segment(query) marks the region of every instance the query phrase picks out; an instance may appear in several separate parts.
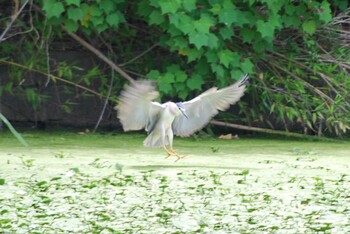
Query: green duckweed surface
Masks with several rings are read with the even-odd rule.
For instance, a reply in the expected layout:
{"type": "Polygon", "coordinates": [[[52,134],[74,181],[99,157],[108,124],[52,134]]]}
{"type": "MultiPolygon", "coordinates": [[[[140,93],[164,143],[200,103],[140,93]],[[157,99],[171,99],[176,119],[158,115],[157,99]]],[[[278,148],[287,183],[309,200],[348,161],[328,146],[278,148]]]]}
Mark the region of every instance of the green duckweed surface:
{"type": "Polygon", "coordinates": [[[209,139],[201,140],[175,138],[175,147],[179,153],[190,156],[175,163],[175,158],[166,158],[162,149],[143,148],[142,143],[145,136],[138,134],[83,134],[60,132],[26,132],[22,135],[31,147],[21,147],[10,133],[0,132],[0,233],[182,233],[350,233],[350,142],[315,142],[289,139],[247,138],[232,140],[209,139]]]}

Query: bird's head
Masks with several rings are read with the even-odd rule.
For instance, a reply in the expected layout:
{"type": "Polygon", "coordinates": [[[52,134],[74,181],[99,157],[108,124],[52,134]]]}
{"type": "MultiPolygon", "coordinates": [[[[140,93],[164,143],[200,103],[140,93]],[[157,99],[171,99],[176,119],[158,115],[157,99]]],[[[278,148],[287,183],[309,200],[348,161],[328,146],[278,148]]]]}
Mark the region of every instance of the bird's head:
{"type": "Polygon", "coordinates": [[[176,104],[178,108],[182,114],[182,115],[188,119],[188,117],[185,107],[182,102],[177,102],[176,104]]]}

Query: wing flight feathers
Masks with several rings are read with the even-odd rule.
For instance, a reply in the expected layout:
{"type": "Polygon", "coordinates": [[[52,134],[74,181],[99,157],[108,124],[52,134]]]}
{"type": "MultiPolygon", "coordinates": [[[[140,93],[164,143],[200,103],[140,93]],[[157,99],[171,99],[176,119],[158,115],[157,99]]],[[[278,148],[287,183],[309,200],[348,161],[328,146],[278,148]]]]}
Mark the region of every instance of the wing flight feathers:
{"type": "Polygon", "coordinates": [[[154,86],[150,81],[144,81],[136,81],[132,84],[124,89],[121,94],[118,106],[116,108],[118,112],[118,117],[123,126],[124,131],[135,130],[139,130],[146,127],[152,120],[157,114],[161,108],[161,104],[152,101],[158,97],[159,95],[154,86]]]}
{"type": "Polygon", "coordinates": [[[241,79],[232,85],[222,89],[212,88],[203,93],[195,98],[187,102],[183,103],[186,109],[189,118],[187,119],[182,116],[176,117],[173,123],[173,131],[175,135],[182,136],[188,136],[199,130],[205,126],[210,120],[214,116],[220,111],[226,110],[229,106],[235,104],[243,96],[246,86],[247,82],[249,78],[248,75],[244,75],[241,79]]]}

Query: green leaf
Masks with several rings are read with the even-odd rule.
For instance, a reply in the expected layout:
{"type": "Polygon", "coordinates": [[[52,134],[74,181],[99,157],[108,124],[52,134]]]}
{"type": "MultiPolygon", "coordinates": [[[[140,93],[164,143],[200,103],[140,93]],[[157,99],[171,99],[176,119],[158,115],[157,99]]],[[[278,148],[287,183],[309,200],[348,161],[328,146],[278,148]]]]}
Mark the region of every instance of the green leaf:
{"type": "Polygon", "coordinates": [[[266,1],[262,1],[266,3],[269,9],[270,9],[272,13],[276,13],[280,10],[283,5],[288,5],[286,4],[282,1],[264,0],[266,1]]]}
{"type": "Polygon", "coordinates": [[[219,22],[226,24],[227,26],[231,26],[234,23],[239,21],[238,14],[236,9],[222,9],[219,13],[219,22]]]}
{"type": "Polygon", "coordinates": [[[116,10],[115,5],[113,0],[101,0],[99,4],[101,10],[102,9],[104,12],[108,13],[112,11],[115,11],[116,10]]]}
{"type": "Polygon", "coordinates": [[[235,1],[229,0],[217,0],[216,3],[222,3],[223,8],[226,9],[234,9],[235,7],[235,6],[233,2],[235,1]]]}
{"type": "Polygon", "coordinates": [[[194,26],[197,31],[200,32],[205,33],[209,33],[210,27],[214,25],[215,23],[215,19],[211,16],[208,14],[202,14],[201,18],[198,20],[194,22],[194,26]]]}
{"type": "Polygon", "coordinates": [[[167,71],[170,73],[174,74],[175,80],[177,82],[185,82],[183,81],[187,80],[187,74],[183,71],[181,69],[179,65],[169,65],[171,66],[167,67],[167,71]]]}
{"type": "Polygon", "coordinates": [[[157,80],[160,76],[160,74],[158,70],[152,70],[146,75],[148,79],[153,80],[157,80]]]}
{"type": "Polygon", "coordinates": [[[174,74],[170,73],[172,72],[168,72],[166,73],[162,76],[160,80],[163,82],[169,83],[173,83],[175,82],[175,78],[174,74]]]}
{"type": "Polygon", "coordinates": [[[281,20],[281,16],[276,14],[274,15],[270,15],[269,19],[268,20],[268,24],[269,24],[275,28],[276,29],[281,29],[282,27],[281,20]]]}
{"type": "Polygon", "coordinates": [[[166,31],[173,37],[177,37],[183,35],[183,33],[178,28],[171,24],[170,24],[167,29],[166,31]]]}
{"type": "Polygon", "coordinates": [[[181,15],[180,19],[179,20],[179,25],[177,26],[181,31],[187,35],[188,34],[194,31],[193,28],[194,30],[194,20],[190,17],[187,15],[181,15]]]}
{"type": "Polygon", "coordinates": [[[348,0],[337,0],[336,6],[337,5],[341,11],[345,11],[348,6],[349,2],[348,4],[348,0]]]}
{"type": "Polygon", "coordinates": [[[50,11],[50,10],[54,5],[56,2],[56,0],[47,0],[43,2],[43,9],[45,12],[50,11]]]}
{"type": "Polygon", "coordinates": [[[203,80],[201,76],[197,74],[195,74],[189,79],[188,79],[186,83],[188,87],[192,90],[198,89],[199,90],[200,90],[203,83],[203,80]]]}
{"type": "Polygon", "coordinates": [[[241,57],[238,52],[233,52],[233,54],[231,58],[231,65],[234,67],[239,67],[240,65],[241,57]]]}
{"type": "Polygon", "coordinates": [[[3,227],[5,226],[3,224],[11,223],[12,221],[12,219],[5,218],[1,218],[0,221],[0,226],[3,227]]]}
{"type": "MultiPolygon", "coordinates": [[[[155,10],[153,6],[151,4],[153,3],[146,1],[140,1],[137,5],[137,11],[134,12],[134,14],[137,14],[141,16],[146,17],[152,13],[150,12],[153,12],[155,10]]],[[[158,4],[154,7],[158,8],[159,7],[158,4]]]]}
{"type": "MultiPolygon", "coordinates": [[[[0,211],[0,214],[1,216],[5,214],[11,212],[9,210],[5,209],[4,209],[0,211]]],[[[2,180],[5,182],[5,181],[3,178],[2,180]]],[[[0,184],[1,185],[2,185],[4,184],[0,184]]],[[[0,180],[1,180],[1,179],[0,178],[0,180]]]]}
{"type": "Polygon", "coordinates": [[[69,171],[71,171],[75,173],[80,173],[80,172],[79,168],[75,168],[77,167],[73,168],[70,168],[69,171]]]}
{"type": "Polygon", "coordinates": [[[184,52],[188,59],[188,62],[191,62],[196,60],[200,58],[202,54],[202,50],[196,49],[197,48],[189,49],[191,48],[188,48],[184,49],[184,52]]]}
{"type": "Polygon", "coordinates": [[[252,29],[248,28],[243,28],[240,30],[240,34],[243,40],[243,42],[247,42],[249,43],[253,41],[253,40],[258,38],[259,37],[260,37],[259,33],[252,29]]]}
{"type": "Polygon", "coordinates": [[[230,27],[225,27],[220,29],[220,34],[224,40],[229,39],[233,36],[233,29],[230,27]]]}
{"type": "Polygon", "coordinates": [[[92,5],[94,6],[89,7],[89,11],[88,14],[91,14],[93,16],[103,16],[104,13],[101,9],[101,8],[96,5],[92,5]]]}
{"type": "Polygon", "coordinates": [[[183,6],[186,11],[191,11],[196,9],[196,0],[186,0],[184,1],[183,2],[183,6]]]}
{"type": "Polygon", "coordinates": [[[232,80],[237,81],[243,76],[244,72],[243,73],[241,69],[235,69],[230,72],[230,77],[231,75],[232,80]]]}
{"type": "Polygon", "coordinates": [[[330,7],[330,5],[328,1],[323,1],[321,4],[319,12],[319,16],[320,20],[324,22],[325,23],[327,23],[331,21],[332,19],[332,13],[330,7]]]}
{"type": "Polygon", "coordinates": [[[214,73],[216,73],[216,74],[219,78],[223,78],[225,75],[225,71],[223,67],[221,65],[213,63],[212,65],[211,63],[211,68],[214,73]]]}
{"type": "Polygon", "coordinates": [[[241,27],[242,29],[245,25],[249,25],[249,26],[254,22],[256,22],[256,17],[249,11],[245,11],[237,10],[236,12],[237,16],[236,16],[239,20],[235,22],[235,25],[241,27]]]}
{"type": "Polygon", "coordinates": [[[221,4],[216,4],[218,3],[214,4],[213,3],[211,10],[210,8],[210,12],[211,12],[215,15],[219,15],[220,12],[222,8],[221,4]]]}
{"type": "Polygon", "coordinates": [[[217,36],[216,38],[216,35],[211,33],[209,34],[208,43],[208,47],[212,49],[218,48],[218,42],[219,40],[217,36]]]}
{"type": "Polygon", "coordinates": [[[188,42],[187,38],[186,38],[182,35],[177,37],[172,38],[174,45],[178,48],[184,48],[188,47],[188,42]]]}
{"type": "MultiPolygon", "coordinates": [[[[121,11],[117,11],[119,12],[115,12],[118,14],[119,18],[119,23],[126,23],[126,20],[123,13],[121,11]]],[[[137,30],[132,30],[135,31],[137,30]]]]}
{"type": "Polygon", "coordinates": [[[78,23],[70,19],[66,19],[64,23],[65,26],[68,32],[69,33],[77,31],[77,30],[79,27],[78,23]]]}
{"type": "Polygon", "coordinates": [[[186,73],[184,71],[178,70],[179,71],[175,72],[175,78],[176,82],[184,82],[186,81],[188,77],[186,73]]]}
{"type": "Polygon", "coordinates": [[[177,92],[178,97],[182,100],[186,100],[187,97],[189,93],[188,90],[181,90],[177,92]]]}
{"type": "Polygon", "coordinates": [[[172,24],[177,27],[179,28],[181,27],[180,22],[181,16],[182,18],[181,14],[176,13],[174,14],[168,14],[168,16],[170,24],[172,24]]]}
{"type": "Polygon", "coordinates": [[[0,179],[0,185],[4,185],[5,183],[5,179],[1,178],[0,179]]]}
{"type": "Polygon", "coordinates": [[[80,4],[80,0],[65,0],[66,4],[69,5],[74,5],[79,6],[80,4]]]}
{"type": "Polygon", "coordinates": [[[303,30],[307,33],[311,35],[316,31],[316,25],[315,21],[311,20],[309,21],[305,21],[302,25],[303,30]]]}
{"type": "Polygon", "coordinates": [[[173,89],[172,85],[168,83],[160,81],[159,83],[158,81],[158,87],[159,91],[161,91],[163,93],[167,93],[169,94],[173,89]]]}
{"type": "Polygon", "coordinates": [[[179,0],[170,0],[172,1],[166,0],[159,0],[158,3],[161,9],[162,14],[171,13],[175,13],[179,9],[180,5],[178,1],[179,0]]]}
{"type": "Polygon", "coordinates": [[[224,50],[219,52],[219,57],[220,63],[224,65],[224,66],[228,68],[235,54],[231,51],[226,49],[224,50]]]}
{"type": "Polygon", "coordinates": [[[300,19],[297,15],[293,15],[289,16],[285,15],[281,17],[282,20],[282,24],[283,23],[285,27],[291,27],[291,26],[295,27],[299,27],[301,23],[300,24],[300,19]]]}
{"type": "Polygon", "coordinates": [[[269,22],[265,22],[262,20],[258,20],[257,23],[257,31],[261,34],[263,38],[268,38],[272,39],[274,36],[274,32],[275,28],[274,25],[270,24],[269,22]]]}
{"type": "Polygon", "coordinates": [[[171,73],[175,73],[179,71],[180,71],[180,66],[176,64],[172,64],[166,68],[167,72],[171,73]]]}
{"type": "Polygon", "coordinates": [[[205,57],[206,57],[208,62],[210,63],[214,63],[218,61],[218,57],[217,52],[216,54],[213,50],[209,50],[205,53],[205,57]]]}
{"type": "Polygon", "coordinates": [[[249,58],[248,58],[242,63],[241,64],[241,69],[242,69],[244,73],[252,73],[254,65],[253,64],[249,58]]]}
{"type": "Polygon", "coordinates": [[[194,32],[189,33],[189,40],[191,44],[194,44],[197,49],[199,49],[203,46],[204,46],[208,45],[208,41],[209,37],[208,34],[196,32],[197,31],[192,31],[194,32]]]}
{"type": "Polygon", "coordinates": [[[164,18],[162,14],[158,11],[153,11],[149,16],[149,23],[150,25],[154,24],[155,25],[159,25],[163,23],[164,22],[164,18]]]}
{"type": "Polygon", "coordinates": [[[295,15],[296,10],[297,12],[297,7],[294,5],[285,4],[287,5],[284,7],[284,9],[287,15],[295,15]]]}
{"type": "Polygon", "coordinates": [[[86,18],[90,17],[88,15],[90,14],[90,10],[91,10],[90,6],[85,3],[83,3],[82,5],[81,3],[80,9],[82,10],[83,14],[84,17],[86,18]]]}
{"type": "MultiPolygon", "coordinates": [[[[53,25],[57,26],[61,24],[62,22],[62,18],[52,17],[54,18],[46,18],[48,19],[47,22],[49,25],[53,25]]],[[[61,38],[62,35],[62,32],[57,32],[58,36],[59,34],[61,38]]]]}
{"type": "Polygon", "coordinates": [[[48,1],[44,1],[43,8],[43,9],[46,13],[46,16],[49,18],[56,17],[58,18],[64,11],[64,7],[62,3],[54,0],[46,0],[48,1]]]}
{"type": "Polygon", "coordinates": [[[113,13],[107,16],[106,20],[109,25],[113,27],[118,27],[119,23],[119,16],[116,12],[114,13],[113,13]]]}
{"type": "Polygon", "coordinates": [[[260,53],[266,50],[266,49],[270,49],[272,46],[272,44],[271,43],[266,41],[262,39],[257,40],[253,45],[253,48],[256,52],[260,53]]]}
{"type": "Polygon", "coordinates": [[[205,77],[208,75],[210,67],[207,65],[209,65],[206,59],[200,59],[196,64],[194,69],[196,73],[205,77]]]}
{"type": "Polygon", "coordinates": [[[77,21],[82,19],[83,17],[83,11],[79,8],[73,8],[69,7],[67,11],[68,19],[70,19],[74,21],[77,21]]]}
{"type": "Polygon", "coordinates": [[[105,20],[103,16],[95,16],[90,19],[90,20],[95,27],[104,26],[108,26],[105,24],[105,20]]]}

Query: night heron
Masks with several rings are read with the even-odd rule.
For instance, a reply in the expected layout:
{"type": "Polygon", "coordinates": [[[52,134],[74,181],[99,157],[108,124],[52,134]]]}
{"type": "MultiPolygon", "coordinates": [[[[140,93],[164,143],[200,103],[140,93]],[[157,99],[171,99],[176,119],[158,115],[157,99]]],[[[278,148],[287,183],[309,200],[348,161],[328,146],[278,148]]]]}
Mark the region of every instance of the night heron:
{"type": "Polygon", "coordinates": [[[249,79],[248,75],[244,75],[240,80],[232,85],[219,90],[215,87],[211,88],[200,95],[189,101],[175,103],[170,101],[162,104],[154,101],[159,95],[152,82],[144,80],[134,82],[123,90],[120,97],[119,104],[116,108],[118,112],[118,117],[123,127],[124,131],[145,129],[148,135],[144,142],[144,146],[149,147],[163,147],[168,156],[174,156],[179,159],[184,157],[176,152],[173,148],[173,138],[174,134],[183,137],[189,136],[195,132],[203,128],[218,111],[225,111],[230,105],[234,104],[243,96],[248,78],[249,79]]]}

